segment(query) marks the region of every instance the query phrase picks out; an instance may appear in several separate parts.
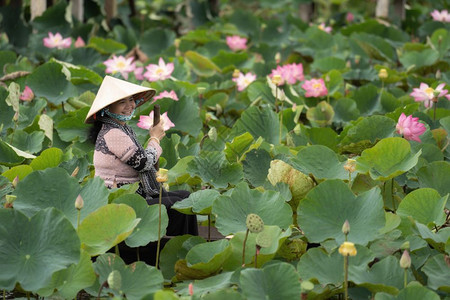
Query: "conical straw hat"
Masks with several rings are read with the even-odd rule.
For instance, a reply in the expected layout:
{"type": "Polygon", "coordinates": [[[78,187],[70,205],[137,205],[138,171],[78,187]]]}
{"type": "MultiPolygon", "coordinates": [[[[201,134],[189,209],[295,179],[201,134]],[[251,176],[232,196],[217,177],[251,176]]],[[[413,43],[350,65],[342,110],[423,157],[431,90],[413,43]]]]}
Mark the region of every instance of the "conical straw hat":
{"type": "Polygon", "coordinates": [[[144,99],[138,103],[137,106],[141,105],[152,98],[156,92],[154,89],[137,85],[126,81],[109,76],[105,76],[103,81],[99,89],[92,105],[85,119],[85,123],[93,123],[94,121],[93,116],[102,109],[119,100],[127,97],[134,96],[135,100],[144,99]]]}

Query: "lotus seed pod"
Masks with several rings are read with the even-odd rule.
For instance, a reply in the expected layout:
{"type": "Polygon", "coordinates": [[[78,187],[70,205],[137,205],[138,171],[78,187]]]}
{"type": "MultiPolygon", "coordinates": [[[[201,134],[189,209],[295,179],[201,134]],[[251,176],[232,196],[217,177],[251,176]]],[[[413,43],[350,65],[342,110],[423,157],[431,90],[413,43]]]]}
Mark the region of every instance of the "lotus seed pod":
{"type": "Polygon", "coordinates": [[[256,237],[256,244],[261,247],[263,248],[267,248],[271,246],[272,244],[272,239],[269,232],[270,231],[264,230],[260,232],[259,232],[257,236],[256,237]]]}
{"type": "Polygon", "coordinates": [[[113,270],[108,276],[107,281],[108,285],[111,289],[120,290],[121,288],[122,280],[120,272],[117,270],[113,270]]]}
{"type": "Polygon", "coordinates": [[[246,220],[246,225],[249,231],[253,233],[257,233],[261,232],[264,228],[264,223],[263,221],[258,215],[254,214],[248,214],[246,220]]]}

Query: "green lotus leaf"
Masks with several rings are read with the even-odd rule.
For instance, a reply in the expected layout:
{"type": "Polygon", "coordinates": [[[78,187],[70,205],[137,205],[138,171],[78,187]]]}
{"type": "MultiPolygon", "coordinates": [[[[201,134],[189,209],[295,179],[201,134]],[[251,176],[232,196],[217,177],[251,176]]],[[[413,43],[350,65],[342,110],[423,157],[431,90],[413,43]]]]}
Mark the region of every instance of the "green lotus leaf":
{"type": "MultiPolygon", "coordinates": [[[[15,112],[12,106],[8,105],[6,101],[0,101],[0,126],[3,126],[3,128],[10,128],[14,127],[14,123],[13,119],[15,114],[15,112]]],[[[5,90],[7,89],[0,88],[0,99],[5,99],[9,93],[5,90]]],[[[4,70],[0,70],[1,73],[4,70]]]]}
{"type": "Polygon", "coordinates": [[[89,83],[92,84],[99,86],[102,82],[102,77],[95,72],[83,66],[75,66],[73,65],[68,68],[71,74],[71,82],[76,85],[89,83]]]}
{"type": "Polygon", "coordinates": [[[336,180],[327,180],[312,189],[300,203],[298,207],[298,223],[304,232],[309,242],[320,242],[330,239],[335,239],[338,244],[342,243],[346,239],[341,229],[344,223],[347,219],[351,229],[348,235],[348,240],[358,244],[365,245],[376,238],[380,229],[384,227],[386,221],[383,208],[383,200],[379,188],[375,187],[368,191],[355,196],[344,181],[336,180]]]}
{"type": "MultiPolygon", "coordinates": [[[[150,56],[158,55],[164,52],[168,48],[173,45],[174,41],[176,37],[176,33],[168,29],[158,28],[152,28],[142,33],[140,37],[139,45],[143,52],[150,56]],[[158,39],[158,43],[153,42],[158,39]]],[[[133,32],[132,28],[128,29],[133,32]]]]}
{"type": "Polygon", "coordinates": [[[126,239],[132,232],[139,222],[133,209],[127,205],[123,204],[108,204],[101,207],[87,216],[81,223],[78,229],[78,233],[84,250],[92,256],[103,254],[109,249],[126,239]]]}
{"type": "Polygon", "coordinates": [[[35,131],[29,134],[21,130],[17,130],[8,137],[12,142],[11,145],[29,153],[36,153],[41,151],[43,142],[45,137],[44,132],[40,131],[35,131]]]}
{"type": "Polygon", "coordinates": [[[248,53],[244,52],[238,53],[231,53],[227,51],[221,50],[220,49],[217,55],[216,55],[211,59],[213,63],[215,63],[219,68],[224,69],[224,68],[233,70],[235,68],[245,62],[249,57],[248,53]]]}
{"type": "Polygon", "coordinates": [[[199,155],[189,162],[187,170],[191,176],[198,176],[206,183],[210,184],[216,188],[226,188],[230,184],[235,184],[242,180],[242,166],[237,163],[230,163],[226,160],[224,152],[215,151],[211,152],[203,151],[199,155]],[[210,167],[214,165],[214,169],[210,167]]]}
{"type": "Polygon", "coordinates": [[[246,223],[247,214],[253,213],[259,215],[263,220],[265,225],[276,225],[285,230],[289,227],[292,222],[292,211],[290,207],[284,200],[278,192],[270,191],[262,192],[256,189],[252,190],[244,183],[239,183],[229,195],[222,195],[213,203],[212,213],[216,215],[216,226],[219,232],[225,236],[234,233],[247,230],[246,223]]]}
{"type": "Polygon", "coordinates": [[[388,61],[396,61],[396,55],[395,48],[383,38],[375,35],[361,32],[362,33],[355,33],[351,35],[351,38],[366,52],[369,57],[379,60],[388,61]]]}
{"type": "Polygon", "coordinates": [[[199,270],[213,274],[220,270],[222,266],[231,254],[232,250],[228,240],[224,239],[206,243],[202,243],[195,246],[190,249],[186,256],[187,266],[195,270],[199,270]]]}
{"type": "Polygon", "coordinates": [[[415,220],[430,227],[441,226],[446,220],[446,215],[444,212],[448,197],[448,193],[445,197],[441,197],[436,190],[429,188],[423,188],[410,192],[412,193],[407,194],[400,204],[397,210],[397,214],[400,216],[411,216],[415,220]]]}
{"type": "Polygon", "coordinates": [[[43,297],[47,297],[52,295],[55,297],[61,297],[65,299],[75,299],[79,291],[92,285],[96,279],[92,263],[91,258],[86,252],[82,251],[80,261],[76,264],[74,264],[67,268],[54,273],[50,282],[47,286],[39,290],[38,294],[43,297]]]}
{"type": "Polygon", "coordinates": [[[441,290],[446,292],[450,292],[450,286],[448,280],[450,277],[450,267],[446,261],[444,254],[439,254],[430,258],[425,264],[422,268],[422,270],[428,277],[427,286],[435,290],[441,290]]]}
{"type": "Polygon", "coordinates": [[[192,51],[186,51],[185,56],[186,62],[198,76],[207,77],[213,76],[217,72],[221,72],[220,68],[209,59],[206,57],[196,52],[192,51]]]}
{"type": "Polygon", "coordinates": [[[36,68],[27,78],[26,84],[32,89],[36,97],[44,97],[50,102],[56,105],[60,104],[69,98],[77,96],[77,89],[71,82],[67,80],[66,75],[62,71],[62,65],[55,62],[48,62],[36,68]]]}
{"type": "Polygon", "coordinates": [[[408,286],[400,291],[397,296],[395,296],[385,293],[376,293],[374,299],[377,300],[421,300],[425,299],[430,300],[437,300],[441,299],[438,294],[423,286],[419,285],[413,285],[409,284],[408,286]]]}
{"type": "MultiPolygon", "coordinates": [[[[420,188],[432,188],[438,191],[440,195],[444,196],[450,193],[450,176],[447,175],[450,173],[450,163],[446,161],[436,161],[424,166],[418,170],[416,174],[418,178],[420,188]]],[[[448,205],[447,203],[447,208],[449,208],[448,205]]]]}
{"type": "MultiPolygon", "coordinates": [[[[194,294],[201,296],[203,300],[206,295],[215,291],[221,290],[226,288],[230,286],[233,282],[232,280],[233,272],[223,272],[223,273],[201,280],[195,280],[193,283],[193,288],[194,294]]],[[[178,293],[182,295],[189,295],[188,287],[180,290],[178,293]]]]}
{"type": "Polygon", "coordinates": [[[13,192],[14,189],[11,182],[13,180],[10,180],[7,178],[3,176],[0,176],[0,202],[2,202],[5,196],[13,192]]]}
{"type": "Polygon", "coordinates": [[[243,293],[246,297],[246,299],[252,300],[269,299],[273,300],[280,299],[300,299],[301,290],[300,285],[299,276],[294,267],[288,263],[282,262],[270,264],[263,267],[262,269],[248,268],[241,271],[239,282],[243,293]]]}
{"type": "Polygon", "coordinates": [[[44,170],[44,169],[57,167],[62,161],[63,153],[61,149],[57,148],[48,148],[41,152],[39,156],[33,159],[29,166],[31,166],[33,170],[37,171],[38,170],[44,170]]]}
{"type": "Polygon", "coordinates": [[[246,179],[255,187],[262,186],[268,181],[267,177],[270,166],[272,159],[270,155],[266,150],[262,149],[255,149],[246,153],[245,158],[242,162],[243,168],[243,172],[246,179]]]}
{"type": "Polygon", "coordinates": [[[317,106],[309,108],[306,115],[307,119],[310,121],[313,126],[318,127],[324,127],[328,125],[331,125],[335,113],[333,108],[330,104],[325,101],[322,101],[317,104],[317,106]]]}
{"type": "Polygon", "coordinates": [[[161,112],[167,111],[167,115],[168,115],[170,119],[175,125],[173,129],[188,133],[193,136],[197,136],[200,132],[202,128],[202,123],[201,119],[199,115],[199,110],[196,103],[192,97],[187,97],[182,97],[179,101],[168,100],[165,102],[161,102],[161,112]]]}
{"type": "Polygon", "coordinates": [[[19,180],[23,180],[26,176],[32,172],[33,172],[33,169],[28,165],[20,165],[13,167],[1,174],[3,176],[7,178],[12,182],[16,177],[17,175],[19,178],[19,180]]]}
{"type": "Polygon", "coordinates": [[[188,183],[192,185],[200,184],[201,183],[201,179],[199,177],[195,176],[191,177],[187,170],[188,168],[189,163],[194,160],[195,156],[187,156],[178,160],[175,166],[170,169],[169,176],[169,184],[174,183],[179,185],[187,182],[188,183]]]}
{"type": "Polygon", "coordinates": [[[422,51],[411,51],[405,52],[401,57],[400,55],[399,60],[406,69],[414,68],[416,69],[425,66],[431,66],[437,62],[439,58],[439,52],[433,49],[429,48],[422,51]]]}
{"type": "Polygon", "coordinates": [[[17,165],[23,162],[25,158],[16,153],[16,151],[9,145],[5,142],[0,140],[0,165],[4,165],[9,166],[17,165]]]}
{"type": "Polygon", "coordinates": [[[16,61],[17,57],[16,53],[12,51],[7,50],[3,50],[1,51],[0,52],[0,75],[3,76],[4,69],[3,69],[6,64],[14,63],[16,61]]]}
{"type": "Polygon", "coordinates": [[[112,39],[106,39],[99,37],[94,36],[90,38],[89,43],[87,46],[91,47],[103,54],[117,54],[125,52],[127,48],[124,44],[118,42],[112,39]]]}
{"type": "Polygon", "coordinates": [[[194,214],[207,215],[211,214],[212,206],[214,202],[220,195],[220,194],[217,190],[209,189],[206,190],[201,190],[191,193],[189,197],[183,200],[176,203],[172,206],[172,209],[175,209],[185,214],[194,214]]]}
{"type": "Polygon", "coordinates": [[[373,143],[380,139],[386,138],[392,136],[395,129],[395,122],[390,118],[383,116],[375,115],[366,118],[362,118],[357,121],[354,125],[349,128],[346,134],[341,143],[342,144],[356,143],[363,141],[368,140],[373,143]]]}
{"type": "Polygon", "coordinates": [[[67,113],[64,117],[55,124],[55,127],[61,140],[68,142],[74,141],[76,140],[82,142],[86,141],[88,138],[88,130],[90,127],[90,125],[84,123],[85,118],[89,110],[89,107],[84,107],[84,108],[71,112],[67,113]]]}
{"type": "Polygon", "coordinates": [[[345,69],[346,65],[346,61],[340,58],[336,57],[329,56],[331,57],[327,57],[316,60],[313,62],[312,67],[324,73],[328,72],[332,70],[340,70],[345,69]]]}
{"type": "Polygon", "coordinates": [[[149,266],[144,263],[139,261],[128,265],[126,265],[120,257],[113,254],[108,253],[99,256],[94,264],[94,269],[98,276],[98,281],[95,285],[88,289],[88,292],[97,297],[100,285],[107,281],[109,274],[113,271],[118,271],[121,276],[121,287],[120,292],[114,289],[109,288],[105,288],[104,293],[109,292],[118,297],[123,297],[125,294],[127,299],[143,299],[144,296],[148,294],[153,293],[163,288],[163,278],[161,272],[153,266],[149,266]]]}
{"type": "MultiPolygon", "coordinates": [[[[270,261],[274,258],[280,248],[286,240],[293,233],[289,227],[286,231],[282,231],[278,226],[269,225],[265,225],[263,231],[267,232],[271,241],[271,245],[268,247],[261,248],[257,258],[258,266],[261,266],[270,261]]],[[[237,232],[230,241],[230,244],[232,248],[232,253],[223,266],[224,270],[232,271],[242,266],[243,243],[245,238],[246,232],[237,232]]],[[[246,266],[254,266],[255,256],[256,239],[258,234],[249,233],[246,243],[245,252],[245,262],[246,266]]]]}
{"type": "Polygon", "coordinates": [[[108,203],[108,191],[103,182],[99,177],[95,177],[87,182],[81,189],[76,178],[72,177],[62,168],[50,168],[42,171],[35,171],[27,176],[24,180],[20,181],[15,192],[17,199],[14,203],[14,207],[30,217],[40,210],[50,207],[58,208],[69,220],[76,229],[77,225],[78,212],[74,205],[76,199],[80,194],[84,201],[84,205],[80,215],[80,220],[83,220],[86,216],[100,207],[108,203]]]}
{"type": "Polygon", "coordinates": [[[267,107],[261,109],[255,106],[251,106],[242,113],[241,117],[237,120],[232,129],[231,136],[237,136],[242,134],[248,132],[256,139],[260,137],[264,138],[265,141],[272,144],[279,144],[279,130],[280,126],[277,114],[274,111],[267,107]]]}
{"type": "Polygon", "coordinates": [[[54,272],[64,269],[80,260],[80,241],[74,228],[61,212],[54,208],[49,208],[38,212],[30,218],[17,210],[5,209],[0,209],[0,243],[3,247],[0,247],[0,289],[12,290],[18,282],[25,291],[37,291],[45,286],[54,272]]]}
{"type": "Polygon", "coordinates": [[[305,195],[314,187],[314,183],[311,178],[300,171],[294,168],[290,165],[281,160],[272,160],[269,168],[267,177],[269,181],[273,186],[280,182],[283,182],[289,185],[292,194],[293,200],[297,202],[304,198],[305,195]]]}
{"type": "Polygon", "coordinates": [[[254,139],[250,133],[247,132],[243,134],[234,138],[231,142],[226,142],[226,146],[224,150],[227,160],[231,162],[237,162],[241,161],[248,148],[254,141],[254,139]]]}
{"type": "Polygon", "coordinates": [[[19,112],[19,105],[20,89],[20,85],[14,82],[11,82],[8,87],[8,95],[5,101],[8,105],[12,107],[15,112],[19,112]]]}
{"type": "Polygon", "coordinates": [[[425,225],[416,222],[415,224],[417,228],[419,235],[424,239],[435,249],[436,249],[441,252],[445,252],[446,242],[449,240],[450,236],[450,227],[446,227],[441,229],[437,232],[432,231],[425,225]]]}
{"type": "Polygon", "coordinates": [[[306,133],[308,137],[311,144],[314,145],[320,145],[325,146],[333,150],[337,151],[338,137],[337,133],[332,129],[328,127],[324,127],[320,128],[316,127],[311,128],[307,129],[306,133]]]}
{"type": "MultiPolygon", "coordinates": [[[[125,204],[133,208],[136,214],[136,217],[141,219],[141,220],[132,233],[124,242],[130,247],[135,247],[144,246],[151,242],[158,240],[159,209],[159,205],[148,205],[144,198],[136,194],[126,194],[114,199],[113,203],[120,204],[125,204]]],[[[166,208],[163,204],[161,207],[161,238],[166,234],[166,230],[168,223],[168,217],[166,208]]]]}
{"type": "MultiPolygon", "coordinates": [[[[344,274],[342,270],[343,269],[344,259],[342,255],[337,250],[337,249],[330,254],[327,254],[322,248],[311,248],[301,257],[298,263],[297,268],[300,277],[303,281],[306,280],[316,279],[322,285],[332,284],[336,286],[340,286],[344,280],[344,274]]],[[[376,257],[368,248],[362,246],[356,245],[357,252],[356,256],[349,257],[349,270],[351,269],[364,267],[376,257]]]]}
{"type": "Polygon", "coordinates": [[[181,236],[176,236],[172,238],[166,243],[161,251],[160,256],[160,268],[163,275],[166,280],[170,280],[175,274],[175,264],[180,258],[179,252],[182,251],[182,246],[184,242],[193,236],[187,235],[183,235],[181,236]]]}
{"type": "Polygon", "coordinates": [[[256,101],[263,100],[263,103],[267,103],[273,106],[275,105],[275,101],[276,101],[275,97],[272,93],[272,91],[270,87],[265,83],[259,81],[255,81],[249,85],[246,89],[250,101],[254,102],[256,101]]]}
{"type": "Polygon", "coordinates": [[[421,151],[414,154],[411,151],[411,147],[408,141],[402,138],[396,137],[383,139],[372,148],[364,150],[359,158],[357,158],[357,171],[365,174],[369,173],[372,179],[386,181],[404,173],[412,168],[417,164],[421,151]]]}
{"type": "Polygon", "coordinates": [[[299,170],[304,174],[313,174],[315,178],[320,180],[325,179],[335,179],[348,180],[348,172],[344,169],[345,161],[341,162],[335,152],[327,147],[319,145],[311,145],[300,150],[295,158],[291,160],[295,168],[299,170]]]}
{"type": "MultiPolygon", "coordinates": [[[[349,279],[359,286],[364,287],[373,292],[386,292],[390,294],[397,294],[404,286],[404,270],[400,267],[398,259],[393,256],[389,256],[376,263],[369,269],[365,266],[360,268],[349,269],[349,279]]],[[[409,271],[408,274],[408,281],[411,281],[412,275],[409,271]]]]}

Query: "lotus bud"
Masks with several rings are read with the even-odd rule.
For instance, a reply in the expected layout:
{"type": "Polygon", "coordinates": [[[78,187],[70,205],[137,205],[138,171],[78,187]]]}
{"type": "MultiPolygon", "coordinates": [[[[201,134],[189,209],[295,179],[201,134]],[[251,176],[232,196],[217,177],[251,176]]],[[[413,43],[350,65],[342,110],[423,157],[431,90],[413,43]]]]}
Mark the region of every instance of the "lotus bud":
{"type": "Polygon", "coordinates": [[[275,61],[278,65],[281,60],[281,55],[278,51],[275,55],[275,61]]]}
{"type": "Polygon", "coordinates": [[[215,142],[216,140],[217,142],[217,129],[214,127],[212,127],[208,132],[208,136],[211,140],[215,142]]]}
{"type": "Polygon", "coordinates": [[[107,281],[109,288],[117,290],[119,290],[121,289],[122,281],[121,275],[119,271],[117,270],[113,270],[108,276],[107,281]]]}
{"type": "Polygon", "coordinates": [[[281,84],[282,80],[282,79],[281,75],[277,74],[275,74],[274,76],[273,74],[272,81],[273,83],[278,86],[279,85],[281,84]]]}
{"type": "Polygon", "coordinates": [[[400,259],[399,263],[401,267],[405,269],[410,268],[411,264],[411,258],[407,250],[404,250],[404,251],[400,259]]]}
{"type": "Polygon", "coordinates": [[[441,71],[439,69],[436,71],[435,78],[438,80],[440,80],[441,76],[441,71]]]}
{"type": "Polygon", "coordinates": [[[378,74],[379,78],[382,79],[386,79],[388,76],[387,70],[383,68],[382,70],[381,68],[378,74]]]}
{"type": "Polygon", "coordinates": [[[234,78],[238,78],[240,74],[241,73],[239,69],[234,69],[232,76],[234,78]]]}
{"type": "Polygon", "coordinates": [[[350,226],[348,220],[346,220],[343,225],[342,227],[342,231],[346,236],[350,231],[350,226]]]}
{"type": "Polygon", "coordinates": [[[355,63],[358,64],[359,64],[361,57],[362,56],[356,55],[355,58],[355,63]]]}
{"type": "Polygon", "coordinates": [[[304,291],[310,291],[314,289],[314,285],[311,281],[305,280],[306,281],[302,281],[301,286],[301,290],[304,291]]]}
{"type": "Polygon", "coordinates": [[[177,39],[174,40],[174,46],[178,49],[180,45],[181,41],[181,40],[177,38],[177,39]]]}
{"type": "Polygon", "coordinates": [[[222,114],[223,110],[220,104],[217,103],[215,107],[216,111],[216,115],[218,116],[222,114]]]}
{"type": "Polygon", "coordinates": [[[78,195],[75,202],[75,207],[77,210],[81,210],[83,208],[84,204],[84,202],[81,196],[82,195],[78,195]]]}
{"type": "Polygon", "coordinates": [[[18,111],[16,112],[15,113],[13,117],[13,121],[16,122],[19,120],[19,112],[18,111]]]}
{"type": "Polygon", "coordinates": [[[351,61],[347,60],[346,63],[346,65],[345,65],[347,69],[351,68],[351,61]]]}
{"type": "Polygon", "coordinates": [[[77,166],[73,171],[71,175],[71,177],[76,177],[79,171],[79,167],[77,166]]]}
{"type": "Polygon", "coordinates": [[[13,179],[12,184],[13,188],[16,188],[19,181],[19,176],[18,175],[13,179]]]}
{"type": "Polygon", "coordinates": [[[355,172],[356,168],[356,160],[352,159],[348,159],[345,165],[344,164],[344,169],[349,172],[351,173],[355,172]]]}
{"type": "Polygon", "coordinates": [[[6,200],[6,203],[11,204],[17,199],[17,196],[15,195],[7,195],[5,196],[6,200]]]}
{"type": "Polygon", "coordinates": [[[193,286],[192,282],[191,282],[188,287],[189,291],[189,295],[192,296],[193,296],[194,292],[193,291],[193,286]]]}
{"type": "Polygon", "coordinates": [[[343,242],[339,248],[339,253],[343,256],[355,256],[357,253],[356,247],[355,247],[354,243],[350,242],[343,242]]]}
{"type": "Polygon", "coordinates": [[[264,223],[260,216],[259,216],[256,214],[250,213],[252,214],[247,215],[246,221],[246,225],[250,232],[254,233],[258,233],[262,231],[264,228],[264,223]]]}
{"type": "Polygon", "coordinates": [[[160,183],[164,183],[164,182],[168,181],[168,170],[166,169],[160,168],[156,174],[156,181],[160,183]]]}

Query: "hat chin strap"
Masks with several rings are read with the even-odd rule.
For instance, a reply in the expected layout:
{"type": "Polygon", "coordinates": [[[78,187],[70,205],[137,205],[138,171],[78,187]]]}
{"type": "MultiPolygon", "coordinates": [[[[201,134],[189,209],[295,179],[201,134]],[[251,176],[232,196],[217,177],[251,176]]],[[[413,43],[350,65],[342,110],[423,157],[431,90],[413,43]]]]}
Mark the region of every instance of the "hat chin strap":
{"type": "Polygon", "coordinates": [[[131,114],[127,116],[114,113],[110,112],[108,108],[104,108],[105,109],[102,109],[101,114],[102,116],[105,114],[112,118],[114,118],[120,121],[127,121],[131,120],[134,115],[135,111],[135,108],[131,113],[131,114]]]}

